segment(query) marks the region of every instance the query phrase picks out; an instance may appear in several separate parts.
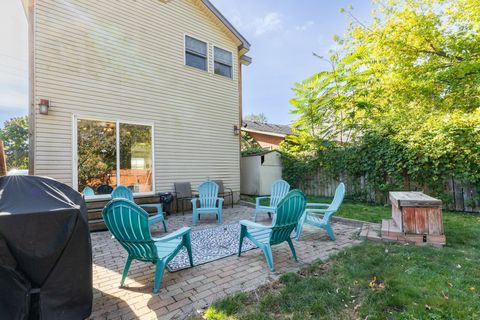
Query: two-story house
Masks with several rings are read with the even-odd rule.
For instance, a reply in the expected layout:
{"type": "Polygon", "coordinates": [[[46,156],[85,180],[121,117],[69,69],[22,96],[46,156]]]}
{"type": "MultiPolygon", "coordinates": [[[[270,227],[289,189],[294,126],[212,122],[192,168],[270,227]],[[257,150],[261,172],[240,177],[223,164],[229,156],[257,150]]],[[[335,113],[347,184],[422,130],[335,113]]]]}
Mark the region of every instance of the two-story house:
{"type": "Polygon", "coordinates": [[[89,187],[95,191],[94,197],[105,197],[118,184],[130,186],[137,195],[146,195],[161,191],[172,191],[174,181],[190,181],[194,187],[205,178],[220,179],[238,195],[240,188],[240,138],[242,95],[242,65],[249,65],[251,61],[247,54],[250,44],[208,0],[61,0],[22,0],[29,25],[30,71],[30,174],[48,176],[68,184],[79,191],[89,187]]]}

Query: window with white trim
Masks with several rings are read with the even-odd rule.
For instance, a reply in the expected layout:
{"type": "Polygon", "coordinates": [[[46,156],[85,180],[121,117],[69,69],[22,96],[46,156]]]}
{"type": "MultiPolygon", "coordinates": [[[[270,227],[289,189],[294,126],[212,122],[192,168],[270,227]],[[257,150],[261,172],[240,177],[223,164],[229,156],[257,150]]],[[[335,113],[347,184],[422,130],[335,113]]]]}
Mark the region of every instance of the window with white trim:
{"type": "Polygon", "coordinates": [[[152,126],[108,121],[103,121],[83,119],[77,119],[77,168],[78,190],[88,196],[110,194],[117,185],[123,185],[128,187],[135,193],[147,193],[153,191],[153,163],[152,126]]]}
{"type": "Polygon", "coordinates": [[[232,53],[226,50],[216,47],[214,47],[214,73],[218,75],[220,75],[231,78],[233,77],[232,66],[233,66],[233,62],[232,53]]]}
{"type": "Polygon", "coordinates": [[[189,36],[185,36],[185,64],[192,67],[207,71],[208,69],[208,61],[207,56],[208,52],[207,43],[191,37],[189,36]]]}

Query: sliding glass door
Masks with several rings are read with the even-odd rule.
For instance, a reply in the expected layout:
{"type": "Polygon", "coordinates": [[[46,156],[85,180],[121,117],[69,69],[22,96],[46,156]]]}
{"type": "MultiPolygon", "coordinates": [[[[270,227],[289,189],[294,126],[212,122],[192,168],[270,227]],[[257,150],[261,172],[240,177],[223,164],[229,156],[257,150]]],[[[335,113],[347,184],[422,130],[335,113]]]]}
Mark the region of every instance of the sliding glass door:
{"type": "Polygon", "coordinates": [[[154,184],[153,177],[153,148],[152,141],[153,129],[151,125],[145,125],[125,123],[118,121],[104,121],[85,119],[77,119],[76,148],[78,190],[89,196],[110,194],[117,185],[123,185],[128,187],[135,193],[145,193],[152,192],[154,184]]]}

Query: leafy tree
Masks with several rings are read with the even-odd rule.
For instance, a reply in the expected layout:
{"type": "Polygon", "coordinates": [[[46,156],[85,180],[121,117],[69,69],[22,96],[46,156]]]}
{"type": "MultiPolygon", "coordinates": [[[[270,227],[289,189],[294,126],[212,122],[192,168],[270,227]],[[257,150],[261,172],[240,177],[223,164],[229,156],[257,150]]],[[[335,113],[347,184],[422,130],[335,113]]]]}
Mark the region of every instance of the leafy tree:
{"type": "Polygon", "coordinates": [[[3,128],[0,128],[0,140],[4,141],[7,164],[7,169],[28,169],[28,121],[26,116],[22,117],[17,117],[6,121],[3,128]]]}
{"type": "Polygon", "coordinates": [[[257,114],[253,114],[247,115],[244,119],[245,121],[249,121],[261,123],[267,123],[267,118],[264,113],[261,113],[257,114]]]}
{"type": "MultiPolygon", "coordinates": [[[[258,153],[267,150],[261,147],[255,139],[250,136],[248,132],[244,131],[241,131],[241,151],[242,155],[246,155],[258,153]]],[[[266,116],[262,113],[257,114],[252,114],[248,115],[243,119],[246,121],[251,121],[261,123],[265,123],[268,121],[266,116]]]]}
{"type": "Polygon", "coordinates": [[[451,176],[480,184],[480,4],[478,0],[392,0],[375,4],[371,23],[365,24],[357,20],[350,9],[342,10],[352,18],[344,38],[335,38],[340,48],[328,58],[318,57],[329,62],[330,67],[295,85],[295,98],[291,101],[294,113],[300,115],[295,125],[299,134],[297,138],[283,145],[289,151],[304,156],[319,157],[324,165],[336,158],[331,170],[338,174],[337,168],[359,175],[367,175],[376,189],[407,188],[410,183],[441,192],[445,178],[451,176]]]}
{"type": "Polygon", "coordinates": [[[261,147],[255,139],[250,136],[248,132],[245,131],[241,131],[241,151],[242,155],[247,155],[257,153],[264,151],[265,151],[265,149],[261,147]]]}
{"type": "Polygon", "coordinates": [[[97,121],[84,120],[80,120],[78,124],[78,129],[77,133],[78,139],[77,151],[78,157],[78,174],[79,190],[81,190],[86,186],[97,187],[103,183],[108,183],[112,172],[116,170],[116,140],[115,123],[104,124],[97,121]]]}

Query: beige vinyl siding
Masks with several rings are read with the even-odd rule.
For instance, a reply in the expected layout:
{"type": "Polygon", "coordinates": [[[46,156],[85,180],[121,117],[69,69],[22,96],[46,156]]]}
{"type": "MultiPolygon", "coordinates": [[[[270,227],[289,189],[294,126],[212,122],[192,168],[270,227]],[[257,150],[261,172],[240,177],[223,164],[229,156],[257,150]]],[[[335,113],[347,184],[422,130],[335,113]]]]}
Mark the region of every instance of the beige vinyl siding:
{"type": "Polygon", "coordinates": [[[174,181],[191,181],[194,187],[205,178],[223,179],[226,186],[238,191],[240,187],[239,158],[239,138],[233,135],[233,126],[239,122],[238,41],[215,21],[196,0],[176,0],[166,3],[156,0],[133,1],[129,0],[37,0],[35,8],[34,69],[34,100],[48,99],[52,102],[48,115],[35,114],[35,174],[49,176],[74,186],[73,160],[74,142],[74,117],[104,120],[115,120],[154,124],[156,192],[172,190],[174,181]],[[209,73],[185,65],[184,60],[184,34],[208,42],[209,73]],[[233,79],[213,74],[213,45],[233,52],[233,79]]]}

